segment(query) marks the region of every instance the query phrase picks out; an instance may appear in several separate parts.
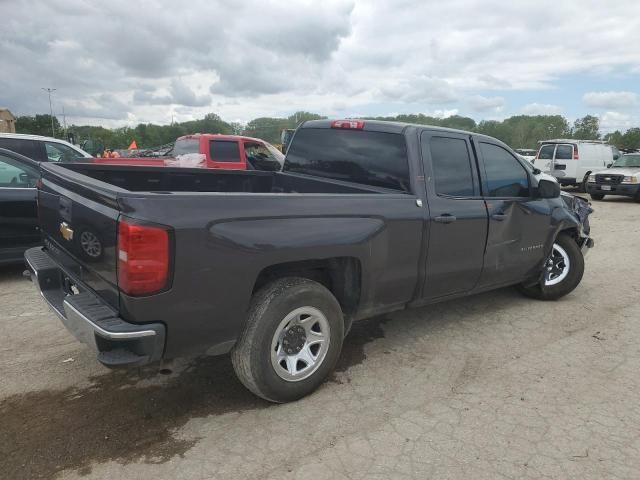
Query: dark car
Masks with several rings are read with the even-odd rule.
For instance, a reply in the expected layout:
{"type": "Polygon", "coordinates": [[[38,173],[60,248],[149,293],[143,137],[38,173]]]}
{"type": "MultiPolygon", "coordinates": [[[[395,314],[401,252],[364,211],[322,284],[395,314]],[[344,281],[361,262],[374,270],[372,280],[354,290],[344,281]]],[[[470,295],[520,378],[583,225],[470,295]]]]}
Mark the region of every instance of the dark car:
{"type": "Polygon", "coordinates": [[[26,249],[41,244],[41,237],[38,225],[36,203],[36,182],[39,177],[39,163],[26,157],[8,150],[0,148],[0,264],[21,263],[26,249]]]}
{"type": "Polygon", "coordinates": [[[310,121],[298,128],[288,149],[283,172],[243,171],[90,164],[43,164],[38,206],[45,247],[27,250],[25,259],[44,298],[76,337],[96,350],[99,362],[111,367],[138,365],[197,352],[230,353],[237,376],[249,390],[268,400],[280,402],[296,400],[314,390],[332,370],[352,321],[516,284],[527,296],[548,300],[566,296],[580,284],[584,270],[583,253],[593,246],[588,227],[589,203],[574,196],[561,196],[559,184],[518,158],[511,149],[496,139],[468,132],[418,125],[372,121],[310,121]],[[100,258],[87,259],[76,239],[88,230],[102,243],[100,258]]]}

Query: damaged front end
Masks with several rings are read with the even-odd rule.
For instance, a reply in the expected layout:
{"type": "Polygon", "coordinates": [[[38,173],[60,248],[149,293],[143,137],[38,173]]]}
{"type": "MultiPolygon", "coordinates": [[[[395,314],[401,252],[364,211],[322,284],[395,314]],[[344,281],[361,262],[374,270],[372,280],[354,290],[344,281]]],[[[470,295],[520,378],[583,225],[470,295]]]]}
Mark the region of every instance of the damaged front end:
{"type": "Polygon", "coordinates": [[[586,200],[578,196],[562,191],[561,194],[561,199],[566,207],[573,215],[576,218],[580,225],[579,238],[576,239],[585,254],[588,249],[594,247],[594,242],[592,238],[590,238],[590,230],[589,215],[594,211],[590,203],[586,200]]]}

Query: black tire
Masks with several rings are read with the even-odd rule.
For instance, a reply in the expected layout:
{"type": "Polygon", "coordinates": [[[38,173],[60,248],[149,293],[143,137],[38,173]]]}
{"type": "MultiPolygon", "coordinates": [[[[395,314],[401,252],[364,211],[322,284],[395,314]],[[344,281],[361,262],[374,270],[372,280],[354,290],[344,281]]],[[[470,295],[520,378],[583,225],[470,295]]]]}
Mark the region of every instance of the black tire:
{"type": "Polygon", "coordinates": [[[592,200],[594,200],[598,201],[603,200],[605,196],[604,194],[594,193],[590,193],[590,196],[592,200]]]}
{"type": "Polygon", "coordinates": [[[247,323],[244,331],[231,352],[231,359],[236,374],[245,387],[258,396],[266,400],[277,403],[295,401],[309,394],[319,387],[327,376],[333,369],[340,355],[344,336],[344,322],[341,307],[332,293],[322,285],[309,279],[294,277],[288,277],[269,283],[253,296],[249,309],[247,323]],[[271,352],[272,340],[280,324],[286,316],[295,310],[307,306],[318,310],[325,316],[329,326],[329,345],[324,358],[317,368],[309,377],[295,381],[284,380],[276,373],[271,361],[271,352]]]}
{"type": "Polygon", "coordinates": [[[575,240],[571,236],[561,233],[556,239],[555,243],[562,247],[568,255],[570,266],[568,274],[564,280],[557,284],[550,286],[544,285],[542,281],[535,285],[527,287],[520,285],[519,289],[524,295],[533,298],[543,300],[556,300],[572,292],[578,286],[582,279],[584,272],[584,259],[582,253],[575,240]]]}
{"type": "Polygon", "coordinates": [[[587,190],[588,178],[591,173],[592,172],[587,172],[584,177],[581,183],[578,187],[579,187],[579,192],[583,193],[587,193],[587,190]]]}

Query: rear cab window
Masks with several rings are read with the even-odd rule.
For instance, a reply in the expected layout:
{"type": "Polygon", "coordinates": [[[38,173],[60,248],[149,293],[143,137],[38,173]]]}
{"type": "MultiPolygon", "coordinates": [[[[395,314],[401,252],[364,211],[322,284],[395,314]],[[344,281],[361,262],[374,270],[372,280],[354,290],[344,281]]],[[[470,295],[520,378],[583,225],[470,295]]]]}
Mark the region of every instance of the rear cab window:
{"type": "Polygon", "coordinates": [[[284,171],[317,176],[410,193],[410,175],[405,138],[402,134],[350,129],[301,128],[297,132],[287,152],[284,171]]]}
{"type": "Polygon", "coordinates": [[[172,153],[174,156],[183,155],[187,154],[200,153],[200,140],[196,138],[185,138],[181,139],[177,139],[174,145],[172,153]]]}

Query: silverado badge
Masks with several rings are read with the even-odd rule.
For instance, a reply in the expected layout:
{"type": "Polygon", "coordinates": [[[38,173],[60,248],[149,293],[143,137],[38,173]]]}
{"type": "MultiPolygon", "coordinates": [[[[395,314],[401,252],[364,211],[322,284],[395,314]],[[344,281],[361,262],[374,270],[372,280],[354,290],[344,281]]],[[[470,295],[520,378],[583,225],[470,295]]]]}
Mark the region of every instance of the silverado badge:
{"type": "Polygon", "coordinates": [[[73,239],[73,231],[66,222],[62,222],[60,225],[59,229],[62,236],[65,240],[70,241],[73,239]]]}

